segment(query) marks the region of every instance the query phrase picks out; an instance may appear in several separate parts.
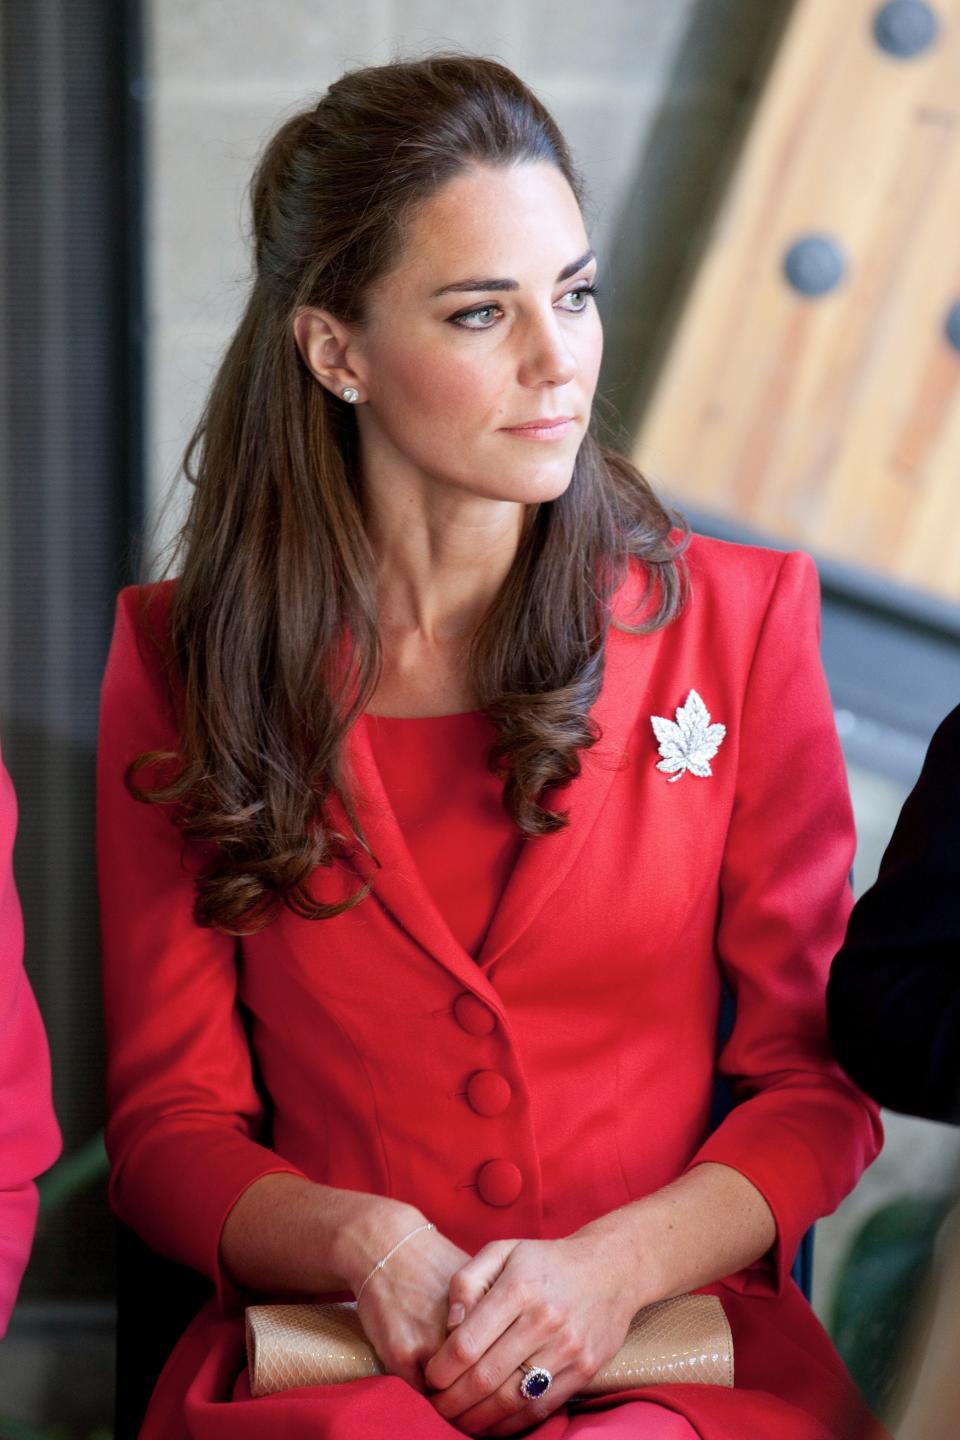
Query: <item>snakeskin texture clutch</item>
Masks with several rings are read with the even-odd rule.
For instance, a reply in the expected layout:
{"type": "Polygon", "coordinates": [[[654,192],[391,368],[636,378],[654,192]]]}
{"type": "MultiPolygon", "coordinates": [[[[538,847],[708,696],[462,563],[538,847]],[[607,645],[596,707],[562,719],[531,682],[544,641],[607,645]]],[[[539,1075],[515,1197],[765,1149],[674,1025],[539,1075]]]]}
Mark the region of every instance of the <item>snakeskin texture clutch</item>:
{"type": "Polygon", "coordinates": [[[719,1299],[711,1295],[689,1294],[657,1302],[637,1312],[632,1321],[622,1347],[578,1393],[585,1395],[597,1395],[654,1384],[697,1383],[732,1387],[734,1383],[733,1343],[729,1323],[719,1299]]]}
{"type": "MultiPolygon", "coordinates": [[[[362,1328],[354,1301],[322,1304],[266,1304],[247,1307],[245,1314],[247,1353],[251,1393],[255,1398],[298,1386],[327,1385],[386,1373],[362,1328]]],[[[622,1348],[578,1393],[589,1396],[654,1384],[693,1383],[733,1386],[733,1352],[731,1332],[720,1301],[714,1296],[696,1294],[671,1298],[646,1307],[635,1315],[622,1348]]]]}

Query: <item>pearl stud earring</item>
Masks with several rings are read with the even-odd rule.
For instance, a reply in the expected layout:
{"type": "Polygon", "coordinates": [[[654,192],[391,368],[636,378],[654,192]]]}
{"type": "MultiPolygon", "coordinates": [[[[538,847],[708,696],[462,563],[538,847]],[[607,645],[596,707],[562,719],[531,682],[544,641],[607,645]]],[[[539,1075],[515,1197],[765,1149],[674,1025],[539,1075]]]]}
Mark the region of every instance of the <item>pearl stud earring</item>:
{"type": "Polygon", "coordinates": [[[359,390],[351,386],[347,386],[341,392],[342,398],[352,404],[359,400],[359,390]]]}

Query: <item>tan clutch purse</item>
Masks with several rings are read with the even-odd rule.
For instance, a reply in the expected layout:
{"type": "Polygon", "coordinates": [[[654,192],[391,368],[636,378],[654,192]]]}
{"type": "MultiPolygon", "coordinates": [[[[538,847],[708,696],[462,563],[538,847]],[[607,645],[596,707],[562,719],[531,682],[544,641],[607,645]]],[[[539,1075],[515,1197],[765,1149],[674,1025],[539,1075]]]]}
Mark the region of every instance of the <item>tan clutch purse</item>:
{"type": "MultiPolygon", "coordinates": [[[[268,1304],[246,1307],[246,1340],[251,1393],[256,1397],[299,1386],[332,1384],[386,1373],[362,1328],[354,1301],[322,1304],[268,1304]]],[[[578,1393],[589,1396],[654,1384],[693,1383],[733,1386],[733,1351],[731,1331],[720,1301],[715,1296],[694,1294],[672,1298],[647,1306],[635,1315],[622,1348],[578,1393]]]]}

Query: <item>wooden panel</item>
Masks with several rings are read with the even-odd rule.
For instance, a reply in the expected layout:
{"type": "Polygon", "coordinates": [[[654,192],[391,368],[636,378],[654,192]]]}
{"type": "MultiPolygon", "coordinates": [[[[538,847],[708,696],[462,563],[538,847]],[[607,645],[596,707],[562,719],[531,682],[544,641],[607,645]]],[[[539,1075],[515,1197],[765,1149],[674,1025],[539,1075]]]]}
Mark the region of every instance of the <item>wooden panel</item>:
{"type": "Polygon", "coordinates": [[[933,8],[940,26],[933,42],[911,59],[892,57],[876,41],[872,27],[880,5],[862,0],[798,0],[637,437],[633,459],[673,499],[732,517],[768,534],[960,600],[960,355],[946,337],[946,316],[960,296],[960,0],[942,0],[933,8]],[[812,233],[831,236],[847,257],[845,273],[835,288],[817,298],[802,294],[786,278],[784,257],[797,240],[812,233]]]}

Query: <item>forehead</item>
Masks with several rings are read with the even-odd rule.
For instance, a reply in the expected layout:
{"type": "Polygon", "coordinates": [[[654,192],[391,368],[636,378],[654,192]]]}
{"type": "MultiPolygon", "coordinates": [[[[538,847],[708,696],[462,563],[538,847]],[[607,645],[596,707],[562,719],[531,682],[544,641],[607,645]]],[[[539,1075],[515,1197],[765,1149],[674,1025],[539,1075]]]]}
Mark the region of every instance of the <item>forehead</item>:
{"type": "Polygon", "coordinates": [[[590,247],[579,206],[567,180],[556,167],[548,163],[528,163],[507,167],[477,167],[454,178],[426,202],[411,220],[404,252],[393,274],[398,283],[439,287],[469,273],[506,278],[540,280],[546,272],[551,283],[562,267],[590,247]]]}

